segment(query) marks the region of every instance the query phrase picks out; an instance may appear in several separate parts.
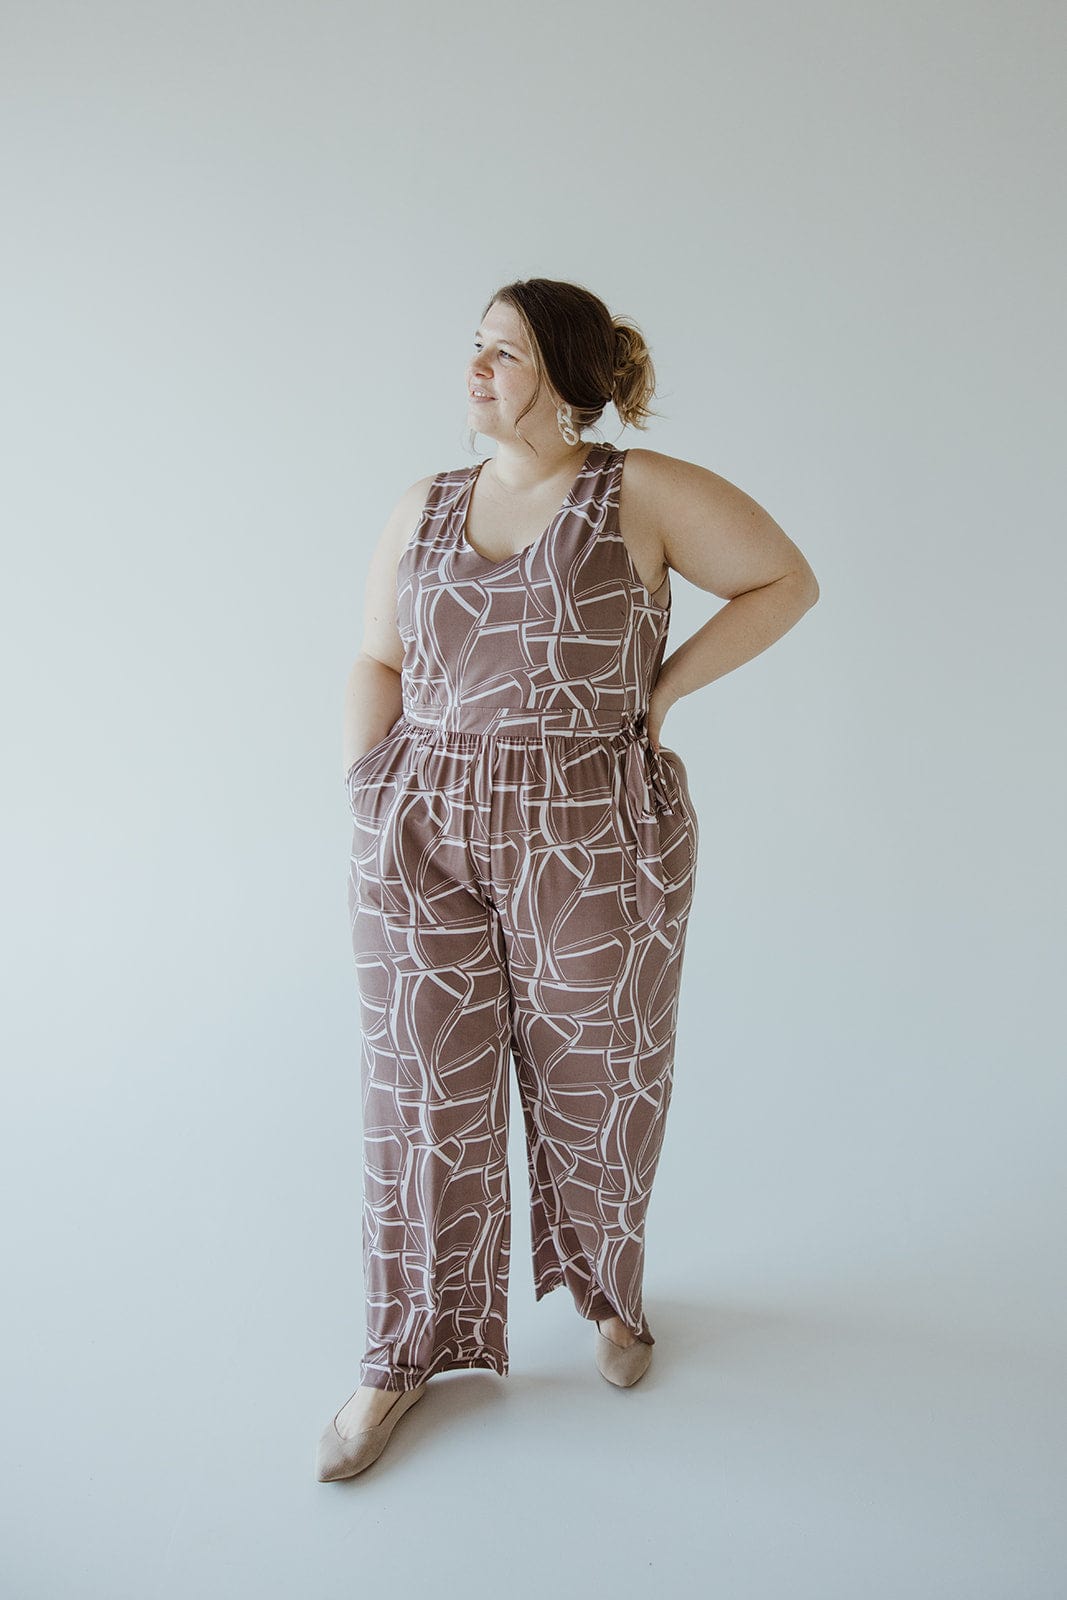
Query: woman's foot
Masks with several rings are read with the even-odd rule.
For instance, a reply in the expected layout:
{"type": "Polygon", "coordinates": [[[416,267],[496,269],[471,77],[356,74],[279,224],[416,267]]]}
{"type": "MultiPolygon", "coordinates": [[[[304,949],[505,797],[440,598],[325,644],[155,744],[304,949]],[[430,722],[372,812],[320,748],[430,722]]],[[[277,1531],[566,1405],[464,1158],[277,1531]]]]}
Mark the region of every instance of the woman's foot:
{"type": "Polygon", "coordinates": [[[349,1419],[343,1434],[338,1425],[339,1413],[323,1429],[318,1442],[316,1454],[316,1476],[321,1483],[355,1476],[374,1463],[385,1450],[398,1423],[425,1395],[428,1383],[424,1380],[413,1388],[403,1391],[379,1391],[385,1398],[377,1401],[371,1386],[361,1386],[342,1410],[349,1419]],[[376,1415],[379,1420],[375,1422],[368,1420],[376,1415]]]}
{"type": "Polygon", "coordinates": [[[377,1426],[383,1419],[399,1398],[402,1391],[388,1390],[362,1384],[336,1417],[336,1428],[343,1438],[351,1438],[361,1431],[377,1426]]]}
{"type": "Polygon", "coordinates": [[[617,1316],[597,1320],[597,1326],[601,1333],[621,1348],[628,1348],[636,1342],[636,1337],[617,1316]]]}

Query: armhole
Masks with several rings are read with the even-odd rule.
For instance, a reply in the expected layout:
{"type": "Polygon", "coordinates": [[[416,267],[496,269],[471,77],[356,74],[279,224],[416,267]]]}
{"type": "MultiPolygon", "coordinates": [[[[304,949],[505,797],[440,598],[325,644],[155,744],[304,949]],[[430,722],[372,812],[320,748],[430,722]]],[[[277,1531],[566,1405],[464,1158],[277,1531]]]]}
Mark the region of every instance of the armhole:
{"type": "Polygon", "coordinates": [[[665,613],[671,608],[671,567],[667,564],[665,576],[656,590],[650,590],[641,577],[623,536],[621,525],[621,507],[623,471],[628,450],[619,451],[616,481],[615,508],[615,529],[633,582],[655,609],[665,613]]]}
{"type": "Polygon", "coordinates": [[[424,525],[436,512],[440,498],[442,481],[448,474],[439,472],[431,480],[421,509],[417,518],[400,550],[398,561],[398,569],[400,564],[413,548],[417,537],[424,525]]]}

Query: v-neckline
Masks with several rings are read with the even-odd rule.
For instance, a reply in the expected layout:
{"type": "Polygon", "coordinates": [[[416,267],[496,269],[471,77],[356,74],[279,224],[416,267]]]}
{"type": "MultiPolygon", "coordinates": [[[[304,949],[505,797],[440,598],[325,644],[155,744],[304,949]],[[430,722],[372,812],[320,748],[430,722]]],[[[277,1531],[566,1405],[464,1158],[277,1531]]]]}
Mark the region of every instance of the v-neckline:
{"type": "Polygon", "coordinates": [[[547,540],[573,502],[585,477],[592,457],[598,451],[611,451],[614,447],[609,444],[594,442],[590,447],[573,481],[569,491],[556,513],[541,534],[521,550],[498,561],[481,555],[467,539],[466,525],[475,483],[490,457],[486,458],[473,469],[463,492],[455,504],[455,512],[458,529],[457,547],[459,552],[473,558],[485,568],[500,569],[525,559],[547,540]]]}

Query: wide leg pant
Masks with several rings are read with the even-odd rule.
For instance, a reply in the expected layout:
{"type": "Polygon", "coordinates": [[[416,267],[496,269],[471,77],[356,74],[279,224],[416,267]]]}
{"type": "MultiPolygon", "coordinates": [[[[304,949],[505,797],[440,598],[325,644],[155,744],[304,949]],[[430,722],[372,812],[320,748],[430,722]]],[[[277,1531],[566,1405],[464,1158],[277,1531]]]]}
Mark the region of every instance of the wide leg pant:
{"type": "Polygon", "coordinates": [[[354,829],[348,893],[362,1023],[363,1197],[362,1233],[367,1332],[360,1382],[380,1389],[408,1389],[443,1369],[484,1367],[506,1375],[510,1218],[508,1163],[509,1054],[514,1060],[527,1142],[535,1298],[565,1283],[582,1318],[617,1316],[643,1342],[655,1343],[642,1306],[645,1221],[671,1097],[680,976],[696,871],[698,828],[682,757],[634,738],[581,733],[538,739],[431,731],[400,718],[388,735],[355,763],[347,778],[354,829]]]}

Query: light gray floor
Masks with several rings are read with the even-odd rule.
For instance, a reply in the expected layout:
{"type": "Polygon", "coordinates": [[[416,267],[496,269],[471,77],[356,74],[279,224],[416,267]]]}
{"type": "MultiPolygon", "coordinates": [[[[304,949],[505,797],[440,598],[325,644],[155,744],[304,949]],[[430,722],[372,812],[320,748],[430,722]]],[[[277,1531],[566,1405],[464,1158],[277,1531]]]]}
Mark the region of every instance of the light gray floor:
{"type": "MultiPolygon", "coordinates": [[[[1011,1301],[1020,1281],[978,1255],[866,1262],[813,1283],[798,1252],[754,1266],[707,1248],[700,1287],[656,1275],[676,1187],[666,1176],[651,1226],[648,1311],[658,1341],[650,1373],[630,1392],[611,1388],[592,1366],[592,1330],[579,1322],[564,1290],[533,1304],[521,1152],[513,1123],[511,1165],[514,1193],[510,1377],[465,1372],[437,1377],[373,1468],[351,1483],[320,1485],[313,1476],[317,1431],[354,1387],[358,1279],[338,1274],[335,1220],[300,1255],[242,1217],[217,1215],[208,1190],[186,1228],[195,1253],[181,1260],[153,1245],[161,1202],[142,1219],[115,1196],[114,1227],[92,1247],[87,1229],[62,1294],[40,1264],[43,1317],[19,1300],[20,1363],[8,1411],[4,1600],[178,1600],[255,1595],[258,1600],[351,1593],[480,1597],[722,1595],[748,1600],[1062,1600],[1067,1574],[1063,1526],[1065,1357],[1051,1326],[1043,1335],[1011,1301]]],[[[323,1194],[345,1189],[348,1180],[324,1173],[323,1194]]],[[[298,1202],[280,1189],[277,1208],[298,1202]]]]}

